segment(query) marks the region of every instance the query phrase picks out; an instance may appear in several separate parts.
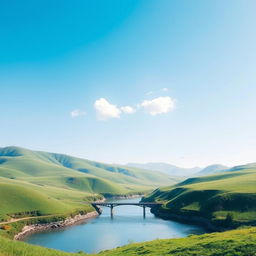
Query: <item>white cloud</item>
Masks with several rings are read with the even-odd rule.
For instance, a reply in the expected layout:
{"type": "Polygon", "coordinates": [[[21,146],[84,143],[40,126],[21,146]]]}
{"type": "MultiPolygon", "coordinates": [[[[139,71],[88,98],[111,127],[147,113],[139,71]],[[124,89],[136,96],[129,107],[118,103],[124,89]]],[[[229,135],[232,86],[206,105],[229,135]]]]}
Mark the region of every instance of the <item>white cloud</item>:
{"type": "Polygon", "coordinates": [[[162,91],[165,92],[169,91],[169,89],[167,88],[162,88],[162,91]]]}
{"type": "Polygon", "coordinates": [[[72,118],[76,118],[76,117],[85,115],[87,113],[78,109],[76,109],[72,111],[71,110],[70,114],[72,118]]]}
{"type": "Polygon", "coordinates": [[[134,107],[128,106],[124,106],[120,108],[122,112],[126,113],[127,114],[132,114],[136,112],[136,109],[132,108],[134,107]]]}
{"type": "Polygon", "coordinates": [[[94,107],[97,113],[97,116],[99,120],[106,120],[112,118],[120,118],[121,111],[117,106],[110,103],[104,98],[99,98],[101,99],[96,100],[94,104],[94,107]]]}
{"type": "Polygon", "coordinates": [[[172,111],[175,107],[175,102],[171,97],[167,96],[168,97],[159,97],[152,100],[145,100],[139,105],[144,108],[145,112],[146,112],[153,116],[158,114],[165,113],[172,111]]]}
{"type": "MultiPolygon", "coordinates": [[[[139,109],[143,108],[145,112],[153,116],[164,113],[167,113],[175,109],[175,100],[168,96],[161,96],[163,97],[158,97],[151,100],[145,100],[139,104],[138,104],[134,107],[128,105],[120,107],[117,106],[109,102],[104,98],[100,98],[95,101],[94,106],[94,107],[96,111],[98,120],[107,120],[113,118],[120,118],[120,117],[122,113],[127,114],[131,114],[135,113],[139,109]]],[[[72,116],[76,116],[78,115],[75,111],[72,116]]]]}

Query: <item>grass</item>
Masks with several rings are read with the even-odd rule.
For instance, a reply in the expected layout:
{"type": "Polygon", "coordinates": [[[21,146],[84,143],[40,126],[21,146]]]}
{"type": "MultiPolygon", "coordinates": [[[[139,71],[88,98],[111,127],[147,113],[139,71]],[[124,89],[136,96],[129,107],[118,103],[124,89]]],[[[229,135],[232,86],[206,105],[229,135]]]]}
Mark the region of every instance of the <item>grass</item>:
{"type": "Polygon", "coordinates": [[[1,244],[0,251],[0,256],[64,256],[79,255],[81,256],[81,254],[75,254],[67,253],[60,251],[50,249],[37,246],[30,245],[23,242],[15,241],[9,240],[11,239],[4,238],[0,236],[0,246],[1,244]]]}
{"type": "Polygon", "coordinates": [[[156,214],[165,212],[165,214],[174,213],[181,215],[192,216],[196,215],[205,217],[217,225],[228,225],[224,221],[229,213],[232,217],[232,223],[228,224],[232,226],[247,225],[256,224],[256,168],[243,168],[240,170],[232,171],[216,175],[192,178],[186,180],[176,185],[162,188],[156,190],[144,198],[145,201],[160,201],[164,203],[164,206],[156,211],[156,214]]]}
{"type": "Polygon", "coordinates": [[[40,186],[23,181],[10,180],[6,179],[7,180],[0,179],[0,200],[1,204],[0,211],[0,221],[2,221],[10,219],[12,215],[25,212],[36,211],[41,215],[58,214],[64,214],[73,212],[79,209],[86,209],[91,212],[93,209],[84,203],[102,198],[97,194],[93,194],[70,189],[68,189],[50,186],[40,186]]]}
{"type": "MultiPolygon", "coordinates": [[[[247,228],[243,229],[218,233],[214,233],[201,235],[193,235],[186,238],[174,239],[161,239],[148,242],[131,244],[111,250],[104,251],[96,255],[99,256],[137,256],[141,255],[154,256],[163,256],[167,255],[174,256],[255,256],[256,248],[256,228],[247,228]]],[[[45,248],[7,239],[0,236],[0,256],[72,256],[85,255],[81,253],[73,254],[45,248]]],[[[84,254],[88,256],[93,254],[84,254]]]]}
{"type": "Polygon", "coordinates": [[[105,256],[120,256],[118,255],[127,256],[147,255],[150,256],[162,256],[166,255],[175,256],[255,256],[256,248],[256,228],[250,228],[252,229],[237,230],[226,232],[209,234],[197,236],[194,235],[187,238],[176,239],[154,240],[156,241],[134,244],[128,245],[117,249],[106,252],[103,252],[98,255],[105,256]]]}
{"type": "Polygon", "coordinates": [[[10,216],[16,213],[21,212],[26,212],[39,211],[41,215],[52,214],[56,214],[61,212],[65,212],[71,210],[71,207],[64,203],[56,199],[49,197],[43,193],[38,192],[31,189],[16,185],[12,184],[0,184],[0,201],[1,203],[0,214],[3,215],[8,213],[10,216]]]}

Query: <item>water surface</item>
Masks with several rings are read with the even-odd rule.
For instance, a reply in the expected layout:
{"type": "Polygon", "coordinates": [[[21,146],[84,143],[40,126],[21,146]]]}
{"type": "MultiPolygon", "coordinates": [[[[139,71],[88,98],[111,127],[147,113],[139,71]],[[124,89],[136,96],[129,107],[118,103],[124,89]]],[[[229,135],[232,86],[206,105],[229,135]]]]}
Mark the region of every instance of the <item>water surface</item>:
{"type": "MultiPolygon", "coordinates": [[[[159,238],[171,238],[184,237],[191,234],[201,234],[206,232],[203,228],[193,225],[183,224],[173,221],[169,221],[154,217],[147,208],[145,220],[143,217],[143,208],[136,206],[119,206],[114,208],[114,218],[110,219],[110,209],[106,207],[102,207],[103,211],[102,215],[96,218],[88,220],[81,224],[58,230],[54,230],[33,234],[25,238],[25,241],[29,243],[70,252],[74,252],[83,251],[89,253],[95,253],[103,250],[110,249],[130,243],[147,241],[159,238]]],[[[117,200],[114,202],[136,202],[140,201],[140,197],[135,199],[117,200]]]]}

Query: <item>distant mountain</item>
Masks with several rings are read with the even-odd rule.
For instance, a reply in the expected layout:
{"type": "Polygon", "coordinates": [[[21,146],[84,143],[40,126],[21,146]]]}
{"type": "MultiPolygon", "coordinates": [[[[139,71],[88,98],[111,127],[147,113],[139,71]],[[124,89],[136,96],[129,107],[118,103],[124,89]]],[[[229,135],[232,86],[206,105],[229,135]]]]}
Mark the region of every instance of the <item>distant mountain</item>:
{"type": "Polygon", "coordinates": [[[155,163],[151,162],[153,163],[143,163],[145,164],[139,163],[128,163],[127,166],[134,167],[138,168],[151,170],[158,171],[163,173],[168,174],[172,176],[190,176],[194,174],[199,172],[201,169],[200,167],[188,168],[184,168],[178,167],[174,165],[166,163],[155,163]]]}
{"type": "Polygon", "coordinates": [[[198,174],[199,175],[208,175],[218,173],[224,171],[229,171],[229,167],[219,164],[213,164],[215,165],[210,165],[201,170],[198,174]]]}
{"type": "Polygon", "coordinates": [[[256,163],[251,163],[243,165],[235,166],[229,169],[229,171],[238,171],[252,169],[256,169],[256,163]]]}

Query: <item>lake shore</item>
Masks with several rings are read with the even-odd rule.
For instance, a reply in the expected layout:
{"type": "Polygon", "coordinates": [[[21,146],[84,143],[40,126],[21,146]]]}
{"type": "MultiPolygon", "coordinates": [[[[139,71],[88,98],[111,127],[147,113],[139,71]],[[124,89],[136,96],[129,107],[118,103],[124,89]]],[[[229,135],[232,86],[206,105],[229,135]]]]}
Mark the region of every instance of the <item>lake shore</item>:
{"type": "Polygon", "coordinates": [[[50,230],[58,229],[63,228],[81,223],[86,220],[92,218],[99,216],[99,215],[96,210],[83,215],[79,214],[73,217],[69,217],[64,220],[60,221],[47,223],[43,224],[39,224],[27,225],[23,227],[21,232],[20,232],[14,236],[14,240],[21,240],[25,238],[27,236],[31,234],[43,231],[50,230]]]}
{"type": "MultiPolygon", "coordinates": [[[[98,209],[100,210],[91,212],[83,215],[79,214],[73,217],[69,217],[64,220],[53,222],[48,223],[40,224],[25,225],[22,229],[22,231],[16,234],[13,239],[16,240],[21,240],[25,238],[27,236],[31,234],[48,230],[51,230],[63,228],[74,225],[78,224],[88,219],[98,217],[101,213],[101,208],[98,209]]],[[[95,203],[99,203],[104,202],[108,200],[116,200],[129,199],[138,198],[142,196],[141,194],[136,194],[138,195],[121,195],[113,196],[105,198],[95,201],[95,203]]]]}
{"type": "Polygon", "coordinates": [[[219,232],[223,231],[228,230],[217,226],[215,225],[210,221],[206,218],[199,216],[188,216],[180,214],[173,213],[164,211],[161,211],[161,209],[156,209],[152,208],[151,211],[155,216],[166,220],[172,220],[177,221],[182,223],[198,225],[203,227],[210,231],[211,232],[219,232]]]}
{"type": "MultiPolygon", "coordinates": [[[[145,219],[144,220],[141,207],[132,207],[128,205],[116,208],[114,217],[112,219],[109,213],[109,209],[103,209],[101,217],[90,220],[83,225],[79,225],[69,228],[57,229],[61,232],[51,232],[51,230],[42,231],[22,239],[29,244],[33,244],[69,252],[73,252],[79,250],[89,253],[94,253],[128,244],[130,240],[135,242],[151,240],[159,238],[180,237],[184,237],[188,235],[196,233],[200,234],[206,232],[200,227],[198,227],[165,221],[161,219],[157,219],[148,211],[145,219]],[[108,241],[108,237],[119,237],[109,244],[101,241],[108,241]],[[108,233],[110,229],[112,233],[108,233]]],[[[138,202],[141,198],[127,199],[127,202],[138,202]]]]}

